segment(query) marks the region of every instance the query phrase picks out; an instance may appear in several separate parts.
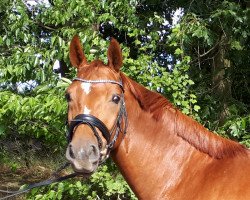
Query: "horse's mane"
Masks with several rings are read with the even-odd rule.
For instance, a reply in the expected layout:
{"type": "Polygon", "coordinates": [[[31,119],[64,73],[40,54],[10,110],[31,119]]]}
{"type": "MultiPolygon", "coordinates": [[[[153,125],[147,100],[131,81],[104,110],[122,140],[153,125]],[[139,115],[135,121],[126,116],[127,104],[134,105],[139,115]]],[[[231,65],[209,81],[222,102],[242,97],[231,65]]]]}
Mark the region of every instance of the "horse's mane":
{"type": "Polygon", "coordinates": [[[165,109],[172,108],[174,108],[174,106],[165,98],[160,94],[149,90],[137,83],[131,79],[122,74],[121,75],[123,82],[126,84],[137,101],[142,109],[145,111],[150,112],[152,115],[153,119],[157,120],[160,119],[163,114],[165,109]]]}
{"type": "Polygon", "coordinates": [[[122,74],[123,83],[127,85],[130,91],[139,104],[142,110],[151,113],[154,120],[160,120],[165,112],[171,108],[175,111],[175,119],[173,119],[176,128],[175,133],[184,140],[200,151],[207,154],[212,157],[218,159],[235,156],[241,154],[246,154],[246,148],[240,144],[231,140],[223,138],[209,131],[200,124],[191,118],[183,114],[179,111],[164,97],[160,94],[149,90],[122,74]]]}

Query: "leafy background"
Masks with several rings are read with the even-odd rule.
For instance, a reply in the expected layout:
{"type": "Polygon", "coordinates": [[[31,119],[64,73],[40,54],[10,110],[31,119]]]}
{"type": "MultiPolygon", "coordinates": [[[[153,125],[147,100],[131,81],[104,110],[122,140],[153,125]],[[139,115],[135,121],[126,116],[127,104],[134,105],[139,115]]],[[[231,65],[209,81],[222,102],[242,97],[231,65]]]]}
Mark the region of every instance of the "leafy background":
{"type": "MultiPolygon", "coordinates": [[[[167,0],[163,1],[155,0],[118,0],[114,1],[104,0],[98,1],[64,0],[53,0],[47,1],[37,0],[32,2],[24,0],[1,0],[0,5],[0,140],[0,156],[2,169],[6,169],[2,175],[1,187],[9,184],[15,175],[8,177],[3,176],[10,170],[11,174],[16,174],[21,171],[31,171],[36,165],[38,180],[48,176],[50,171],[38,170],[39,166],[51,171],[64,161],[64,153],[66,145],[65,134],[65,125],[67,106],[63,96],[68,84],[67,80],[75,76],[75,70],[71,68],[68,57],[70,40],[76,33],[80,36],[88,61],[98,58],[107,62],[106,53],[110,37],[115,37],[122,45],[124,61],[123,72],[148,88],[160,92],[186,114],[196,119],[206,127],[218,134],[238,141],[250,148],[250,114],[249,110],[250,54],[250,18],[249,1],[229,1],[167,0]],[[173,17],[178,9],[179,19],[177,23],[173,23],[173,17]],[[60,62],[60,69],[53,69],[56,60],[60,62]]],[[[26,199],[136,199],[114,165],[110,161],[88,180],[72,180],[40,189],[36,189],[27,195],[26,199]]]]}

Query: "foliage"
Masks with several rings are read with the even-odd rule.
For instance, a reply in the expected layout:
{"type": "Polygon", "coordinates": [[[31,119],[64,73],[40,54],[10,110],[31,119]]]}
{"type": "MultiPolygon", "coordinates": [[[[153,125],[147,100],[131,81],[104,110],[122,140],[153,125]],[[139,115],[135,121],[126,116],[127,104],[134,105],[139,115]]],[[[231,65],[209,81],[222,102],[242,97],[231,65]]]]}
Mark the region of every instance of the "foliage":
{"type": "Polygon", "coordinates": [[[249,138],[250,126],[249,115],[249,100],[248,96],[250,95],[248,87],[250,81],[249,76],[250,71],[246,64],[250,64],[249,49],[249,40],[250,36],[249,25],[249,17],[250,9],[243,3],[232,1],[218,1],[210,2],[192,1],[188,6],[184,7],[184,14],[179,24],[174,27],[169,37],[172,44],[178,47],[182,57],[185,56],[190,56],[190,64],[189,75],[196,84],[192,87],[194,91],[201,108],[199,115],[204,125],[226,137],[232,138],[241,142],[250,147],[249,138]],[[226,119],[222,120],[221,116],[226,113],[226,119]],[[221,69],[217,68],[221,65],[221,69]]]}
{"type": "Polygon", "coordinates": [[[2,91],[0,99],[2,105],[1,110],[0,117],[3,118],[6,116],[10,119],[12,118],[14,120],[6,120],[4,124],[5,126],[2,125],[1,134],[5,137],[9,136],[5,133],[11,132],[20,133],[14,137],[18,137],[22,138],[27,137],[32,137],[39,138],[41,137],[53,144],[57,143],[59,141],[63,144],[65,139],[64,138],[64,132],[62,128],[61,130],[62,124],[61,119],[66,115],[65,110],[66,104],[62,96],[63,91],[65,87],[62,88],[62,84],[60,80],[55,87],[51,88],[47,86],[39,86],[34,90],[35,96],[24,96],[23,94],[13,93],[9,91],[2,91]],[[50,89],[50,93],[46,92],[50,89]]]}
{"type": "MultiPolygon", "coordinates": [[[[227,1],[168,1],[148,0],[136,1],[132,0],[102,1],[80,1],[76,0],[68,1],[56,0],[40,1],[35,5],[30,5],[25,1],[17,0],[13,1],[3,0],[0,4],[0,97],[0,139],[5,140],[17,139],[26,142],[31,138],[39,139],[43,144],[52,151],[64,151],[66,143],[64,122],[66,118],[67,106],[63,98],[65,89],[68,83],[63,80],[71,79],[75,74],[75,70],[69,67],[69,43],[74,34],[78,34],[84,46],[84,50],[88,60],[99,58],[107,62],[106,53],[110,37],[115,37],[122,45],[124,61],[123,71],[129,76],[152,90],[158,91],[164,95],[185,113],[196,118],[209,128],[227,137],[236,139],[249,146],[250,142],[249,134],[250,130],[249,95],[249,70],[246,64],[250,64],[249,49],[249,9],[243,2],[227,1]],[[213,81],[213,72],[216,56],[222,49],[225,53],[223,59],[231,61],[230,68],[226,68],[223,78],[231,81],[231,93],[225,102],[221,101],[222,94],[215,95],[213,81]],[[172,15],[178,7],[182,8],[182,16],[178,24],[172,26],[172,15]],[[229,114],[226,121],[220,123],[219,116],[224,102],[229,114]],[[57,70],[52,68],[57,59],[62,67],[57,70]],[[68,79],[61,79],[62,75],[68,79]]],[[[37,191],[33,191],[29,198],[44,199],[52,199],[65,197],[77,199],[82,195],[89,199],[93,198],[112,199],[116,197],[122,199],[135,198],[113,166],[104,167],[85,184],[80,181],[76,182],[64,182],[44,190],[43,196],[37,191]],[[90,188],[88,184],[94,186],[90,188]]]]}

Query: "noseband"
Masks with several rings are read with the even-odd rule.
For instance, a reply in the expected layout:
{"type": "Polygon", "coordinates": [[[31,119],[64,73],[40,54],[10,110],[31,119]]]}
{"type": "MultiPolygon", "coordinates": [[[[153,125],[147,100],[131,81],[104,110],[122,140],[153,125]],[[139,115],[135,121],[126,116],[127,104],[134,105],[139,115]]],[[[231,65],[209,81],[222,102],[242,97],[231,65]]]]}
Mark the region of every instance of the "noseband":
{"type": "Polygon", "coordinates": [[[70,143],[76,129],[79,125],[84,124],[88,125],[91,129],[96,138],[97,138],[99,150],[103,150],[103,143],[101,138],[97,130],[98,129],[107,142],[107,146],[106,147],[107,151],[105,157],[109,157],[108,156],[113,147],[116,142],[117,139],[120,132],[124,134],[125,135],[127,127],[127,115],[124,98],[124,90],[122,82],[119,82],[111,80],[87,80],[79,78],[76,78],[72,80],[75,81],[79,81],[87,83],[95,83],[93,84],[102,83],[106,83],[115,84],[119,85],[122,90],[122,93],[120,99],[120,109],[114,124],[110,131],[106,126],[101,120],[94,116],[90,114],[81,114],[77,115],[74,119],[70,121],[68,131],[68,142],[70,143]],[[122,126],[122,123],[124,123],[124,126],[122,126]]]}

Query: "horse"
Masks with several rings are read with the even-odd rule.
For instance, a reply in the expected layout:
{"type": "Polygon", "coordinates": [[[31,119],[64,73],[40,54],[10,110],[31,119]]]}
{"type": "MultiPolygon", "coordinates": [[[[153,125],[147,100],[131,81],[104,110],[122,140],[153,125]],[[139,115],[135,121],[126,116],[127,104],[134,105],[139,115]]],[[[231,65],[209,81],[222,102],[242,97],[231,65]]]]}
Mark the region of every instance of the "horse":
{"type": "Polygon", "coordinates": [[[242,145],[234,141],[219,136],[211,132],[190,117],[185,115],[171,104],[165,97],[158,93],[147,89],[124,74],[120,70],[123,64],[122,53],[119,43],[112,38],[109,45],[107,55],[107,64],[97,59],[91,62],[87,62],[79,37],[75,35],[71,41],[69,55],[71,64],[77,69],[77,76],[66,90],[66,98],[68,102],[69,143],[66,152],[66,157],[75,172],[88,176],[96,171],[98,167],[110,155],[113,160],[138,199],[155,200],[169,199],[174,200],[236,200],[243,200],[250,199],[250,151],[242,145]]]}

